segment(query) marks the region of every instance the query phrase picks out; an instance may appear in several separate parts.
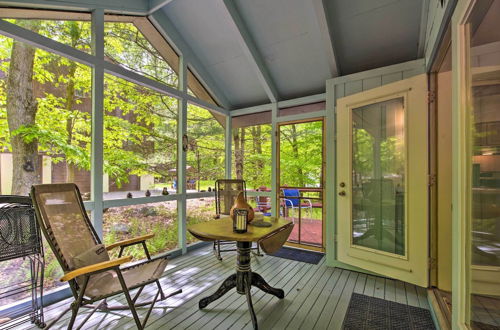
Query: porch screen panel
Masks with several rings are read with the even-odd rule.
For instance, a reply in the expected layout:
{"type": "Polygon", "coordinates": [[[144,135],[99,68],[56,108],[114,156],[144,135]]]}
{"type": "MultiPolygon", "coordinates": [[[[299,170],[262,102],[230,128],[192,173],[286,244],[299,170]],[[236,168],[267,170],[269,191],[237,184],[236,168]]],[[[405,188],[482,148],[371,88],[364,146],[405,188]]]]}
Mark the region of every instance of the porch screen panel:
{"type": "Polygon", "coordinates": [[[357,108],[352,109],[352,243],[359,246],[400,255],[405,255],[405,236],[406,220],[405,216],[406,170],[405,120],[404,99],[400,97],[394,99],[357,108]]]}

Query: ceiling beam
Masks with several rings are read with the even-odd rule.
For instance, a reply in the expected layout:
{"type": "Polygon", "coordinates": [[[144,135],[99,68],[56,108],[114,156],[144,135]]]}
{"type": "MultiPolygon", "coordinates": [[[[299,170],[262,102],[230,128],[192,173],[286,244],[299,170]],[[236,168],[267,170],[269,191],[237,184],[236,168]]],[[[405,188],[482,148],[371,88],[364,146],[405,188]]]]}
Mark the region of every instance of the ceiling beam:
{"type": "Polygon", "coordinates": [[[332,32],[330,28],[327,11],[325,4],[323,0],[312,0],[317,19],[319,26],[324,47],[328,57],[329,61],[329,65],[331,77],[336,77],[340,75],[340,70],[335,52],[334,44],[333,39],[332,32]]]}
{"type": "Polygon", "coordinates": [[[239,40],[245,54],[249,60],[258,78],[268,97],[271,102],[277,102],[279,98],[277,90],[270,73],[264,61],[262,56],[258,50],[256,45],[247,27],[237,9],[234,0],[223,0],[226,9],[238,32],[239,40]]]}
{"type": "Polygon", "coordinates": [[[182,37],[172,22],[162,10],[158,10],[148,17],[152,23],[177,52],[185,57],[189,67],[202,83],[204,86],[219,104],[224,108],[230,110],[232,106],[219,86],[204,67],[199,59],[182,37]]]}
{"type": "MultiPolygon", "coordinates": [[[[326,93],[321,93],[298,98],[280,101],[276,103],[278,108],[278,109],[290,107],[306,105],[326,101],[326,93]]],[[[269,103],[246,108],[242,108],[230,111],[231,116],[238,116],[257,113],[262,112],[270,111],[275,104],[269,103]]]]}
{"type": "Polygon", "coordinates": [[[148,15],[150,15],[154,13],[156,11],[173,1],[174,0],[149,0],[149,8],[148,15]]]}
{"type": "Polygon", "coordinates": [[[115,13],[133,15],[145,15],[149,8],[149,0],[108,0],[104,1],[100,0],[14,0],[8,0],[6,1],[0,1],[0,5],[7,6],[49,9],[82,11],[86,11],[96,9],[104,9],[108,13],[115,13]]]}
{"type": "Polygon", "coordinates": [[[418,43],[417,58],[421,58],[424,56],[426,43],[427,25],[428,21],[429,5],[429,0],[422,0],[421,21],[420,20],[419,38],[418,43]]]}

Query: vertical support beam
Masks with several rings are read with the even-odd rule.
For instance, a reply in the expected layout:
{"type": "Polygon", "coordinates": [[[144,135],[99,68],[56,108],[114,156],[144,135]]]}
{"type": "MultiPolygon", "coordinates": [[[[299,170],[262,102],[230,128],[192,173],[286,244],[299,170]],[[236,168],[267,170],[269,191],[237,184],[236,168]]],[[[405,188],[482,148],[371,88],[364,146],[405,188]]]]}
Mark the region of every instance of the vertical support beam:
{"type": "Polygon", "coordinates": [[[325,246],[327,265],[332,267],[336,260],[336,230],[337,216],[336,212],[337,208],[336,187],[337,187],[336,176],[336,146],[335,107],[335,83],[331,80],[326,81],[326,101],[325,142],[326,146],[325,151],[325,169],[324,190],[325,194],[324,199],[324,204],[326,208],[325,213],[325,228],[326,232],[325,237],[325,246]]]}
{"type": "MultiPolygon", "coordinates": [[[[186,223],[187,217],[186,180],[186,172],[187,152],[183,150],[183,138],[187,131],[187,99],[183,97],[179,100],[178,117],[178,135],[177,139],[178,144],[177,149],[178,156],[177,165],[177,193],[181,196],[179,196],[177,208],[178,210],[178,243],[184,255],[187,251],[187,242],[186,235],[187,227],[186,223]]],[[[184,56],[180,56],[179,61],[179,87],[182,92],[187,93],[187,75],[188,73],[186,60],[184,56]]]]}
{"type": "Polygon", "coordinates": [[[226,118],[225,135],[225,178],[227,179],[231,179],[232,173],[232,118],[230,113],[226,118]]]}
{"type": "Polygon", "coordinates": [[[91,26],[92,24],[92,46],[93,54],[97,60],[92,69],[92,130],[91,159],[91,198],[94,202],[94,208],[91,214],[93,225],[98,234],[102,239],[103,233],[103,123],[104,101],[104,69],[103,65],[104,59],[104,9],[95,9],[92,13],[91,26]]]}
{"type": "Polygon", "coordinates": [[[274,102],[272,105],[271,113],[272,111],[272,127],[271,144],[272,148],[271,179],[271,212],[272,216],[279,217],[279,212],[278,190],[278,179],[277,172],[278,168],[277,159],[278,161],[277,152],[279,151],[277,147],[278,129],[278,124],[277,120],[278,114],[278,103],[274,102]]]}

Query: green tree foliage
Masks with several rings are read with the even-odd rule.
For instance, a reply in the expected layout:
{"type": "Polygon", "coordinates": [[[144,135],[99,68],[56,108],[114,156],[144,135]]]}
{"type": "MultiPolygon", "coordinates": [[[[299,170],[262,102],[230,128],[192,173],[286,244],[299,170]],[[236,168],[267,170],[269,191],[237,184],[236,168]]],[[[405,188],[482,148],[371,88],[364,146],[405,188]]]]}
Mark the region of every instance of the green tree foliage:
{"type": "Polygon", "coordinates": [[[187,155],[187,165],[191,167],[187,173],[187,178],[197,180],[198,184],[202,180],[209,180],[214,181],[217,179],[224,178],[225,168],[224,164],[225,158],[225,130],[221,123],[223,119],[214,117],[210,111],[191,104],[188,105],[187,130],[189,147],[187,155]]]}
{"type": "Polygon", "coordinates": [[[238,128],[233,129],[233,177],[237,178],[236,171],[238,161],[242,161],[243,177],[246,183],[248,189],[257,189],[263,186],[270,188],[271,184],[271,151],[272,147],[271,142],[272,126],[269,124],[238,128]],[[239,145],[240,150],[237,150],[234,138],[236,134],[240,138],[239,145]],[[235,154],[241,150],[243,153],[241,159],[235,154]]]}
{"type": "Polygon", "coordinates": [[[320,187],[322,171],[322,150],[323,146],[322,139],[322,121],[314,121],[305,123],[284,125],[280,127],[280,184],[297,187],[320,187]]]}
{"type": "MultiPolygon", "coordinates": [[[[118,186],[127,181],[130,175],[152,174],[160,178],[169,175],[168,170],[176,167],[177,127],[177,100],[119,78],[107,74],[105,78],[104,125],[104,170],[118,186]]],[[[33,71],[38,105],[35,125],[21,127],[14,134],[21,135],[27,143],[37,139],[40,152],[51,156],[53,162],[63,161],[79,170],[90,170],[91,130],[91,72],[90,68],[55,54],[37,48],[33,71]]],[[[107,60],[117,63],[146,76],[170,85],[177,85],[177,75],[156,50],[137,29],[132,23],[106,23],[105,51],[107,60]]],[[[40,34],[85,52],[90,52],[90,22],[58,21],[45,21],[40,21],[40,34]]],[[[200,124],[193,127],[193,136],[200,139],[199,146],[203,167],[209,172],[217,172],[223,165],[220,159],[224,146],[223,130],[220,139],[221,128],[203,124],[213,118],[209,112],[200,124]],[[205,137],[213,133],[217,136],[210,145],[205,137]]],[[[8,128],[6,110],[6,77],[9,68],[12,39],[0,36],[0,108],[0,146],[5,150],[10,150],[10,136],[8,128]]],[[[15,24],[19,21],[9,20],[15,24]]]]}

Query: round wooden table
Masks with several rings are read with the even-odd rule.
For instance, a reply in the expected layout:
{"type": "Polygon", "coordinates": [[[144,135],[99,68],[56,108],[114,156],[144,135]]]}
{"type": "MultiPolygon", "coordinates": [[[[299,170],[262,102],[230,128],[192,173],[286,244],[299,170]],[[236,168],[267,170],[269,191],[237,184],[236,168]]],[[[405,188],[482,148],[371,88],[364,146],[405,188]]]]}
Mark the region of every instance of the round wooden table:
{"type": "Polygon", "coordinates": [[[258,325],[251,298],[251,286],[254,286],[269,294],[272,294],[280,299],[284,299],[284,291],[270,286],[258,273],[251,271],[251,259],[250,252],[252,242],[257,242],[279,231],[288,226],[293,226],[292,222],[287,220],[271,218],[272,227],[258,227],[249,225],[246,233],[239,234],[232,231],[232,219],[228,217],[222,219],[205,222],[192,225],[187,228],[190,233],[197,238],[204,241],[223,240],[236,241],[237,247],[237,252],[236,273],[231,275],[223,282],[215,293],[207,297],[203,298],[199,301],[199,308],[202,309],[212,302],[218,299],[234,287],[239,294],[245,294],[247,299],[248,308],[249,308],[254,329],[258,329],[258,325]]]}

